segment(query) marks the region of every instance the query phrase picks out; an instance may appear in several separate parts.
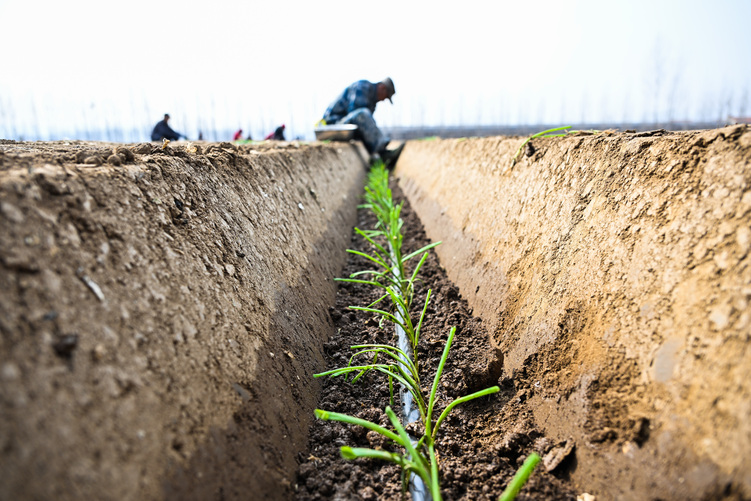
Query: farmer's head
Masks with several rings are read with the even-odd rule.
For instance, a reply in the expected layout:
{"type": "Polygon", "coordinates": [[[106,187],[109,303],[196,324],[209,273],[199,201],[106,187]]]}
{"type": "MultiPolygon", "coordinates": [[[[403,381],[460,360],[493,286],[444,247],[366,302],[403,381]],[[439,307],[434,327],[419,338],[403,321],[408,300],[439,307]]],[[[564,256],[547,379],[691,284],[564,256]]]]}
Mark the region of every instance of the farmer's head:
{"type": "Polygon", "coordinates": [[[387,99],[393,104],[391,97],[395,94],[395,90],[394,85],[392,79],[387,77],[383,80],[377,84],[377,100],[380,101],[387,99]]]}

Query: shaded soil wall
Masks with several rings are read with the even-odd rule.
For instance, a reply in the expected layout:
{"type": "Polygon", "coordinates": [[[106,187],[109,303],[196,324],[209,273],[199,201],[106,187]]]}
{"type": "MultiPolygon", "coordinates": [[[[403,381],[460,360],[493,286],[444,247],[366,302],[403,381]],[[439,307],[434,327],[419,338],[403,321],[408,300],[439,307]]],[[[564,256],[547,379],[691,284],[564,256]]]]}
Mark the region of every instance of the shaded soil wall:
{"type": "Polygon", "coordinates": [[[751,131],[746,125],[706,131],[584,134],[534,140],[513,167],[512,159],[523,138],[496,138],[408,142],[394,172],[431,239],[445,242],[436,249],[449,275],[479,317],[492,328],[494,343],[503,350],[505,374],[529,385],[527,402],[544,433],[575,445],[570,475],[579,489],[607,499],[730,499],[751,497],[751,387],[747,376],[751,371],[751,266],[751,131]]]}
{"type": "Polygon", "coordinates": [[[363,149],[354,145],[301,145],[293,143],[236,147],[232,144],[122,145],[77,142],[21,143],[2,141],[0,145],[0,440],[0,499],[249,499],[290,499],[294,486],[297,452],[304,449],[318,389],[310,376],[321,364],[321,346],[333,327],[326,308],[335,301],[333,278],[342,268],[364,176],[363,149]]]}

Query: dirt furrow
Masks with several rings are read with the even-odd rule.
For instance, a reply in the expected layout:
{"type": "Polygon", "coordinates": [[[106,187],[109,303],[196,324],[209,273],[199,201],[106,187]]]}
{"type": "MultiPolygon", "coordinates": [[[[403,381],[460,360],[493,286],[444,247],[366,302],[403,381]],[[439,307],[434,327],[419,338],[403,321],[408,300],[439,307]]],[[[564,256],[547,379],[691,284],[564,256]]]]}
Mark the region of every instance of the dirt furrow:
{"type": "MultiPolygon", "coordinates": [[[[497,498],[527,455],[534,450],[547,457],[551,471],[540,465],[518,499],[572,500],[577,497],[565,479],[567,471],[566,457],[553,458],[565,444],[557,444],[543,436],[533,425],[529,410],[525,408],[527,380],[502,379],[502,354],[490,347],[490,340],[481,320],[474,316],[456,287],[448,279],[435,253],[431,253],[420,274],[415,311],[421,311],[427,289],[433,289],[419,348],[419,357],[424,362],[421,372],[422,385],[430,385],[451,327],[456,325],[457,331],[439,391],[443,408],[453,398],[500,383],[502,392],[456,408],[438,437],[437,449],[441,463],[442,493],[445,500],[493,500],[497,498]]],[[[387,446],[378,434],[340,423],[317,421],[312,425],[308,452],[301,455],[297,489],[297,500],[342,499],[362,500],[401,499],[400,472],[396,466],[371,460],[346,461],[339,456],[340,446],[381,447],[387,446]]],[[[347,365],[351,354],[350,345],[364,343],[393,343],[393,329],[380,326],[372,314],[347,309],[351,305],[366,305],[378,298],[378,291],[363,284],[340,283],[335,306],[330,310],[336,333],[325,345],[326,365],[321,371],[347,365]]],[[[384,407],[390,403],[386,378],[379,374],[369,374],[353,385],[337,377],[325,379],[318,408],[345,413],[387,425],[384,407]]],[[[405,254],[430,243],[417,216],[406,201],[402,212],[405,254]]],[[[366,259],[351,254],[344,271],[346,275],[369,267],[366,259]]],[[[362,208],[358,213],[358,227],[371,228],[376,219],[362,208]]],[[[367,252],[367,242],[353,234],[351,248],[367,252]]],[[[405,200],[398,186],[392,183],[395,200],[405,200]]]]}

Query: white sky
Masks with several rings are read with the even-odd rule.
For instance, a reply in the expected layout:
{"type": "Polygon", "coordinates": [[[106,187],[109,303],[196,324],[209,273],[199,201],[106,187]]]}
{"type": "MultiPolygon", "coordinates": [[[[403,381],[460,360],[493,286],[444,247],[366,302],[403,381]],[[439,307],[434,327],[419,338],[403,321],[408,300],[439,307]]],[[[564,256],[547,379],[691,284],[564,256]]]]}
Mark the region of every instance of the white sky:
{"type": "Polygon", "coordinates": [[[728,114],[751,114],[751,0],[509,1],[420,2],[297,1],[169,1],[137,0],[120,3],[80,0],[0,0],[0,43],[4,58],[0,75],[0,137],[39,135],[51,140],[60,129],[123,125],[147,132],[165,111],[171,113],[173,128],[195,137],[199,128],[243,129],[258,140],[280,123],[287,123],[287,137],[312,137],[313,125],[333,98],[349,83],[362,78],[376,81],[391,75],[397,91],[393,104],[380,103],[375,117],[381,125],[512,124],[565,124],[604,121],[643,121],[675,119],[717,119],[728,114]]]}

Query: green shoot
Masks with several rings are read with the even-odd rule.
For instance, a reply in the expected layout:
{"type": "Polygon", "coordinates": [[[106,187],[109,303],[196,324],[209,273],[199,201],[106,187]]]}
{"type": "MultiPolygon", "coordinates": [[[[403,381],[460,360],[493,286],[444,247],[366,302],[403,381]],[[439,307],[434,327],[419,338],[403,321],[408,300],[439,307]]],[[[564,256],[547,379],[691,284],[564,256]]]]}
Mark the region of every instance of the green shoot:
{"type": "Polygon", "coordinates": [[[526,138],[524,142],[520,145],[514,156],[512,157],[511,166],[512,167],[514,166],[521,152],[526,144],[531,140],[541,136],[552,137],[565,136],[567,133],[557,134],[552,133],[557,132],[563,130],[569,129],[573,126],[565,126],[561,127],[555,128],[539,132],[526,138]]]}
{"type": "Polygon", "coordinates": [[[530,454],[499,498],[499,501],[513,501],[516,497],[541,459],[539,455],[534,452],[530,454]]]}
{"type": "MultiPolygon", "coordinates": [[[[495,386],[458,398],[449,403],[435,420],[440,381],[456,331],[455,326],[451,329],[429,392],[425,394],[420,380],[417,351],[421,331],[430,300],[431,289],[427,295],[416,326],[410,314],[418,273],[428,258],[428,251],[441,243],[433,243],[407,255],[402,255],[402,204],[394,205],[388,183],[388,172],[381,162],[370,170],[362,207],[372,210],[378,221],[373,230],[354,229],[373,247],[370,254],[354,250],[347,251],[367,259],[375,268],[357,272],[336,281],[364,284],[382,289],[384,293],[369,306],[350,306],[350,309],[374,313],[380,317],[380,323],[387,321],[402,329],[411,347],[411,357],[406,344],[400,343],[401,348],[385,344],[364,344],[352,346],[353,352],[347,366],[313,375],[334,377],[343,376],[354,384],[371,371],[383,373],[388,379],[390,405],[394,404],[393,382],[397,381],[412,397],[419,412],[425,433],[416,441],[409,436],[389,405],[385,410],[395,432],[369,421],[343,414],[316,409],[315,414],[319,419],[337,421],[375,431],[403,449],[403,453],[345,446],[340,449],[344,459],[367,458],[378,459],[399,465],[402,470],[402,487],[406,488],[408,474],[418,475],[427,487],[434,501],[441,500],[438,459],[435,449],[436,438],[441,425],[457,405],[498,392],[500,387],[495,386]],[[421,257],[411,274],[406,272],[405,264],[417,256],[421,257]],[[376,306],[386,299],[390,299],[390,306],[376,306]]],[[[501,497],[501,501],[511,500],[521,488],[536,464],[529,461],[538,455],[533,454],[519,471],[501,497]]],[[[563,127],[539,133],[531,137],[520,147],[519,152],[529,139],[569,128],[563,127]]]]}
{"type": "Polygon", "coordinates": [[[387,438],[399,444],[400,440],[399,436],[375,423],[365,420],[344,414],[317,409],[314,411],[316,418],[326,421],[331,420],[361,426],[372,431],[375,431],[387,438]]]}
{"type": "Polygon", "coordinates": [[[398,464],[403,468],[420,476],[428,487],[434,500],[441,500],[440,491],[439,472],[435,446],[436,437],[441,424],[448,416],[452,409],[462,403],[498,392],[500,389],[497,385],[454,400],[443,411],[433,425],[433,414],[437,401],[437,390],[456,330],[455,326],[450,331],[427,401],[422,391],[416,363],[409,359],[403,351],[390,345],[374,344],[367,344],[352,346],[352,350],[358,350],[352,355],[348,366],[316,374],[315,377],[348,375],[355,374],[354,382],[367,372],[373,370],[388,375],[391,401],[393,400],[392,380],[396,380],[410,392],[419,410],[425,433],[414,446],[406,433],[402,434],[403,429],[390,407],[385,409],[401,440],[396,440],[393,433],[373,423],[347,415],[319,410],[315,410],[317,418],[334,420],[364,427],[377,432],[406,449],[407,455],[347,447],[342,449],[342,457],[349,460],[358,457],[368,457],[387,461],[398,464]],[[374,357],[371,364],[353,365],[355,357],[370,354],[374,357]],[[386,359],[388,363],[376,363],[379,355],[386,359]]]}
{"type": "MultiPolygon", "coordinates": [[[[315,409],[315,414],[318,419],[335,421],[362,426],[370,430],[375,431],[393,442],[407,451],[407,454],[394,453],[385,451],[366,448],[357,448],[345,446],[341,447],[340,452],[343,458],[349,460],[360,458],[373,458],[395,463],[407,472],[418,474],[426,485],[434,485],[431,481],[431,463],[414,445],[392,409],[387,406],[385,412],[396,432],[395,433],[375,423],[344,414],[324,411],[319,409],[315,409]]],[[[430,490],[434,500],[441,500],[440,491],[430,490]]]]}
{"type": "Polygon", "coordinates": [[[364,231],[356,227],[355,231],[365,239],[373,248],[370,254],[354,250],[347,251],[369,260],[376,268],[353,273],[347,278],[335,279],[342,282],[361,283],[384,289],[385,293],[377,301],[366,307],[350,306],[351,309],[371,312],[381,316],[381,320],[391,321],[403,329],[415,352],[419,338],[419,327],[422,322],[422,315],[416,329],[409,313],[414,296],[414,288],[418,273],[427,259],[429,250],[440,244],[440,242],[429,244],[405,256],[401,255],[403,238],[401,231],[404,222],[400,218],[402,204],[394,205],[391,191],[388,187],[388,171],[382,163],[378,163],[370,170],[364,198],[366,203],[361,206],[367,208],[376,215],[377,221],[375,229],[364,231]],[[412,273],[408,274],[405,266],[409,260],[421,256],[412,273]],[[378,303],[390,297],[392,308],[373,308],[378,303]]]}

